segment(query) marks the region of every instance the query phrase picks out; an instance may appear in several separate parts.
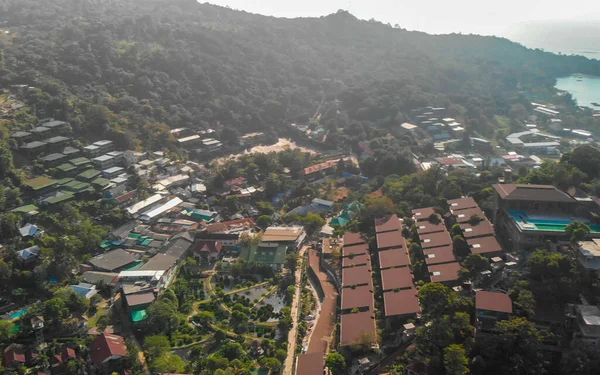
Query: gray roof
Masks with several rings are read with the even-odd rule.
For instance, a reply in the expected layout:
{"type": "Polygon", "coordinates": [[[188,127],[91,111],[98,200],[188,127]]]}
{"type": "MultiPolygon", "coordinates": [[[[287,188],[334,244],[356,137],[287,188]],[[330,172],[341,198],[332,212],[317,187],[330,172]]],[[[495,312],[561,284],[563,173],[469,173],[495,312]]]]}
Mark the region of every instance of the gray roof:
{"type": "Polygon", "coordinates": [[[174,266],[178,260],[176,257],[164,254],[157,254],[139,269],[140,270],[164,271],[168,270],[174,266]]]}
{"type": "Polygon", "coordinates": [[[111,271],[116,270],[134,262],[135,258],[132,254],[122,249],[115,249],[90,259],[89,263],[96,267],[100,269],[107,270],[111,271]]]}
{"type": "Polygon", "coordinates": [[[21,146],[22,149],[33,149],[41,147],[46,145],[46,143],[44,142],[38,141],[34,141],[21,146]]]}
{"type": "Polygon", "coordinates": [[[45,156],[40,159],[40,160],[45,161],[54,161],[65,157],[67,156],[61,153],[54,153],[45,156]]]}
{"type": "Polygon", "coordinates": [[[60,126],[67,124],[67,123],[63,121],[59,121],[55,120],[56,121],[52,121],[44,123],[43,126],[48,128],[52,128],[60,126]]]}
{"type": "Polygon", "coordinates": [[[56,136],[45,140],[46,142],[51,144],[56,143],[63,142],[69,140],[70,138],[63,136],[56,136]]]}
{"type": "Polygon", "coordinates": [[[39,133],[46,132],[50,130],[49,128],[43,126],[39,126],[30,130],[32,131],[30,132],[39,133]]]}
{"type": "Polygon", "coordinates": [[[184,238],[177,238],[169,242],[165,248],[164,254],[174,257],[178,259],[182,259],[192,244],[191,242],[184,238]]]}
{"type": "Polygon", "coordinates": [[[87,282],[92,284],[96,284],[102,281],[109,286],[118,275],[118,273],[106,272],[91,271],[87,271],[82,274],[82,279],[87,282]]]}
{"type": "Polygon", "coordinates": [[[31,133],[24,131],[18,131],[14,133],[9,136],[13,138],[18,138],[25,137],[31,135],[31,133]]]}

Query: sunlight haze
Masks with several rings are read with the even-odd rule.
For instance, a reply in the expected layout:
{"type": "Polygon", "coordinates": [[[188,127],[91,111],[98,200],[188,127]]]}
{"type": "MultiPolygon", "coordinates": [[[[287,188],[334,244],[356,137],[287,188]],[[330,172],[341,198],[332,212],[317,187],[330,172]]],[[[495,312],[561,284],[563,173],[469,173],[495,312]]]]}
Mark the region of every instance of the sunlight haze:
{"type": "Polygon", "coordinates": [[[442,33],[471,33],[487,35],[507,35],[513,25],[530,21],[553,20],[600,20],[600,2],[577,0],[566,2],[553,0],[549,1],[533,0],[508,0],[501,2],[474,0],[443,1],[371,0],[307,0],[303,1],[279,0],[212,0],[211,3],[249,12],[272,16],[292,18],[299,17],[317,17],[333,13],[340,9],[347,10],[360,19],[374,19],[385,23],[398,24],[403,28],[437,34],[442,33]]]}

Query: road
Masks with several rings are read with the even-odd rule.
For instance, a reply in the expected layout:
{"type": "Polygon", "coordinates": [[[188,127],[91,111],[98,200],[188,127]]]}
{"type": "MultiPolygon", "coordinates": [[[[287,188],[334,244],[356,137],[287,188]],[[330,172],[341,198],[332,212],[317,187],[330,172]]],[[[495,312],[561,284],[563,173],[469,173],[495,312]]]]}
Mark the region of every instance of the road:
{"type": "Polygon", "coordinates": [[[283,375],[292,375],[293,366],[294,362],[297,343],[296,343],[298,323],[299,307],[300,295],[303,288],[301,284],[304,271],[304,264],[305,260],[304,256],[309,246],[303,246],[299,252],[299,259],[295,275],[295,292],[292,303],[291,310],[291,315],[292,327],[288,334],[288,340],[287,357],[285,361],[283,375]]]}

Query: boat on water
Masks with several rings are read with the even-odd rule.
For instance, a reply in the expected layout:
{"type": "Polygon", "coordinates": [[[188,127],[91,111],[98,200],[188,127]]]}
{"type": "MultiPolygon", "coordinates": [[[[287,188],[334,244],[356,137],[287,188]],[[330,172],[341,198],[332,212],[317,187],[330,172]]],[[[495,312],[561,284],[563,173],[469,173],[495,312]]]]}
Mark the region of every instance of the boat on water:
{"type": "Polygon", "coordinates": [[[600,107],[600,104],[595,102],[591,102],[592,105],[595,106],[600,107]]]}
{"type": "Polygon", "coordinates": [[[578,82],[584,81],[581,79],[577,79],[578,82]]]}

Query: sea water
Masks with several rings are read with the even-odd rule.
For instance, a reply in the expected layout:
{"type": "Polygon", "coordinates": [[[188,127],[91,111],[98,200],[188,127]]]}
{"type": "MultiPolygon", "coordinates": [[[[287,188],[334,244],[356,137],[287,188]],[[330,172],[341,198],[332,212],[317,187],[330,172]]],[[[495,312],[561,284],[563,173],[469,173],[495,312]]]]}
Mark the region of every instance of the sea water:
{"type": "Polygon", "coordinates": [[[594,109],[600,110],[600,106],[594,106],[592,103],[600,104],[600,77],[583,75],[574,75],[566,77],[558,78],[555,88],[569,92],[576,101],[577,105],[587,107],[594,109]]]}

